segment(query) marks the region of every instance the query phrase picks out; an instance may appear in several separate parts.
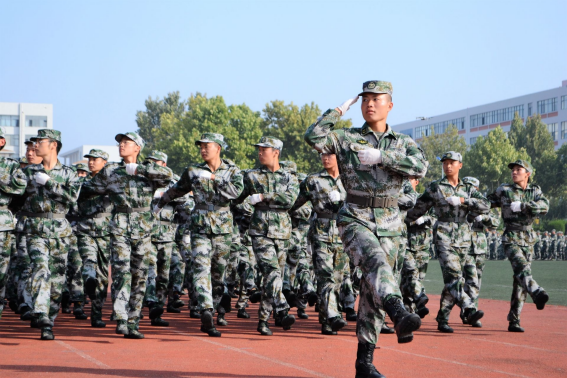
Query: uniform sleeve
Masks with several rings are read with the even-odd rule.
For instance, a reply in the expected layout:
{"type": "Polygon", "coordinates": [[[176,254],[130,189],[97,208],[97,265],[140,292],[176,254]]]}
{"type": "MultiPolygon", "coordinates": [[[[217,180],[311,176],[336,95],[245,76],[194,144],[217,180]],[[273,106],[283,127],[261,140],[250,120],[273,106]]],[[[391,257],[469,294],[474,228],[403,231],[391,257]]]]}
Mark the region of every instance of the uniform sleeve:
{"type": "Polygon", "coordinates": [[[495,210],[491,211],[487,214],[482,215],[482,224],[489,229],[497,229],[500,223],[500,218],[495,210]]]}
{"type": "Polygon", "coordinates": [[[332,131],[334,126],[341,116],[338,111],[334,109],[329,109],[308,128],[304,136],[304,139],[308,144],[321,153],[332,153],[336,154],[338,145],[336,136],[332,131]]]}
{"type": "Polygon", "coordinates": [[[77,201],[79,196],[79,192],[81,188],[81,181],[79,177],[75,171],[68,169],[68,177],[64,183],[59,183],[53,178],[49,179],[44,186],[51,195],[54,200],[63,204],[67,205],[71,205],[77,201]]]}
{"type": "Polygon", "coordinates": [[[185,196],[188,193],[192,191],[191,179],[188,166],[184,171],[181,176],[181,177],[177,183],[164,192],[158,203],[159,208],[163,208],[167,204],[173,200],[177,198],[185,196]]]}
{"type": "Polygon", "coordinates": [[[91,197],[98,194],[104,194],[108,191],[108,186],[109,168],[105,166],[101,171],[88,181],[84,182],[81,187],[80,194],[79,196],[81,200],[91,197]]]}
{"type": "Polygon", "coordinates": [[[392,171],[404,176],[411,176],[421,178],[425,176],[429,164],[420,148],[417,145],[411,138],[407,137],[407,145],[405,149],[381,150],[382,156],[382,161],[381,166],[390,171],[392,171]]]}
{"type": "Polygon", "coordinates": [[[146,163],[138,165],[137,174],[141,175],[153,182],[156,187],[166,187],[169,183],[173,177],[173,173],[171,169],[167,167],[163,167],[153,162],[146,162],[146,163]]]}
{"type": "Polygon", "coordinates": [[[241,195],[244,188],[242,171],[236,166],[231,166],[228,170],[224,171],[222,175],[217,175],[215,172],[215,177],[214,182],[217,190],[225,199],[232,200],[237,198],[241,195]]]}
{"type": "Polygon", "coordinates": [[[250,172],[245,172],[243,176],[243,189],[239,197],[234,200],[233,199],[233,203],[238,205],[239,204],[243,203],[245,199],[249,197],[252,193],[253,184],[250,176],[250,172]]]}
{"type": "Polygon", "coordinates": [[[523,202],[521,208],[522,212],[533,215],[544,215],[548,213],[549,207],[549,201],[543,194],[540,187],[535,188],[534,199],[528,202],[523,202]]]}
{"type": "Polygon", "coordinates": [[[494,192],[487,197],[488,201],[490,202],[491,208],[496,208],[501,207],[501,194],[502,190],[501,187],[498,187],[495,192],[494,192]]]}
{"type": "Polygon", "coordinates": [[[416,203],[418,195],[413,188],[408,180],[404,180],[402,188],[402,194],[398,200],[398,207],[402,210],[408,210],[414,207],[416,203]]]}
{"type": "Polygon", "coordinates": [[[407,218],[410,222],[414,221],[425,214],[432,207],[434,203],[434,198],[432,192],[432,183],[421,196],[417,199],[415,206],[412,209],[408,211],[407,218]]]}
{"type": "Polygon", "coordinates": [[[27,180],[25,175],[17,163],[15,163],[8,166],[0,168],[0,190],[8,194],[15,195],[22,195],[26,188],[27,184],[27,180]]]}
{"type": "Polygon", "coordinates": [[[469,212],[473,212],[477,214],[485,214],[489,212],[490,208],[490,201],[485,197],[478,191],[474,190],[475,191],[471,191],[469,198],[465,199],[464,203],[468,208],[469,212]]]}
{"type": "Polygon", "coordinates": [[[263,196],[264,197],[263,201],[271,205],[275,205],[281,208],[288,209],[292,207],[296,200],[298,196],[299,192],[299,183],[297,177],[293,174],[289,174],[290,178],[285,191],[276,193],[264,193],[263,196]]]}
{"type": "Polygon", "coordinates": [[[307,182],[308,180],[309,179],[304,179],[300,184],[299,194],[294,204],[290,210],[290,213],[298,209],[310,200],[310,194],[307,182]]]}

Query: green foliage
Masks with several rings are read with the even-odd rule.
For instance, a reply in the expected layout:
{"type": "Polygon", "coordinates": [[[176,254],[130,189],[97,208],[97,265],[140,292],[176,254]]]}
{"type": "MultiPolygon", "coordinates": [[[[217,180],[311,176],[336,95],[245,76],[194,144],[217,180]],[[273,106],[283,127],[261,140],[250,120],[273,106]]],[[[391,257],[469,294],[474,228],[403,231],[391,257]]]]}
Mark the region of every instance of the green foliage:
{"type": "Polygon", "coordinates": [[[181,101],[179,91],[169,93],[162,101],[158,96],[154,101],[150,96],[145,102],[146,111],[138,111],[136,115],[136,122],[138,126],[138,130],[137,131],[146,143],[145,149],[147,154],[155,147],[154,134],[153,135],[154,130],[159,129],[161,125],[161,118],[163,114],[172,114],[177,117],[181,116],[185,109],[185,104],[181,101]]]}
{"type": "Polygon", "coordinates": [[[425,177],[422,181],[424,186],[427,186],[432,181],[440,179],[442,174],[442,165],[436,157],[441,157],[444,152],[451,151],[455,151],[461,153],[463,157],[463,161],[465,161],[465,154],[467,150],[467,145],[465,139],[458,134],[458,130],[454,125],[450,125],[443,134],[436,135],[433,132],[431,136],[421,138],[420,143],[419,143],[424,152],[426,157],[429,162],[429,166],[428,171],[425,177]]]}
{"type": "Polygon", "coordinates": [[[481,190],[492,192],[502,183],[511,181],[510,171],[508,164],[518,159],[531,160],[524,148],[517,151],[507,138],[503,130],[498,126],[485,137],[479,137],[474,145],[472,145],[463,164],[464,168],[462,176],[472,176],[478,178],[481,184],[481,190]]]}

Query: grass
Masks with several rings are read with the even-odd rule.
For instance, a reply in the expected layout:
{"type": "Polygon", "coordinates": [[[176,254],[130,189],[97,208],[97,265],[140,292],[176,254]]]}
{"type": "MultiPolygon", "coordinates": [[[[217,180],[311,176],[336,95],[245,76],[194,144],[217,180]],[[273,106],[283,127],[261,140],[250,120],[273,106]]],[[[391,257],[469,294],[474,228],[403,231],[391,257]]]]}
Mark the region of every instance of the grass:
{"type": "MultiPolygon", "coordinates": [[[[549,304],[567,306],[567,261],[536,261],[532,263],[532,274],[535,280],[546,290],[550,297],[549,304]]],[[[487,261],[483,274],[480,298],[502,300],[509,301],[512,290],[513,274],[510,262],[506,260],[502,261],[487,261]]],[[[425,279],[425,287],[427,293],[439,295],[443,289],[443,284],[440,266],[438,260],[430,260],[428,268],[427,275],[425,279]]],[[[530,297],[528,296],[527,302],[532,302],[530,297]]]]}

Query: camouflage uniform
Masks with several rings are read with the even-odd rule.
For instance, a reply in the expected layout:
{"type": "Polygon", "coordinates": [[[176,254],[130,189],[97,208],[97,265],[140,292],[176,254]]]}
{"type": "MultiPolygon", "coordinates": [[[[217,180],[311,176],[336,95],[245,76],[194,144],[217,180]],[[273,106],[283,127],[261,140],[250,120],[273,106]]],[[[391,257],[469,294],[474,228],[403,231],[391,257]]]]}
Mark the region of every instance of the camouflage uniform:
{"type": "Polygon", "coordinates": [[[557,240],[558,242],[558,236],[555,229],[553,229],[551,233],[549,238],[548,259],[551,260],[557,260],[557,253],[558,245],[557,240]]]}
{"type": "MultiPolygon", "coordinates": [[[[488,196],[492,207],[500,207],[505,226],[505,230],[502,239],[505,253],[511,263],[513,271],[513,286],[510,311],[508,315],[508,320],[511,325],[520,325],[520,314],[527,295],[531,296],[538,309],[542,309],[549,298],[543,288],[533,279],[531,271],[531,263],[533,256],[533,247],[536,236],[532,226],[534,219],[547,213],[549,206],[549,201],[544,196],[539,186],[528,183],[525,190],[516,184],[503,184],[492,194],[488,196]],[[512,212],[511,204],[517,201],[521,202],[520,212],[512,212]]],[[[529,172],[534,171],[529,162],[520,160],[508,165],[511,169],[516,165],[522,166],[529,172]]]]}
{"type": "Polygon", "coordinates": [[[361,269],[362,275],[357,326],[357,335],[360,344],[376,344],[384,320],[379,310],[384,307],[389,314],[404,314],[401,308],[401,294],[394,274],[399,257],[404,254],[402,235],[403,227],[397,202],[404,178],[408,176],[424,177],[428,164],[417,144],[408,136],[396,133],[388,126],[384,133],[373,132],[367,124],[360,128],[342,129],[333,129],[340,116],[338,110],[329,109],[314,124],[309,127],[305,135],[306,142],[320,152],[336,154],[342,182],[347,192],[346,201],[339,211],[337,221],[344,248],[353,264],[361,269]],[[358,155],[359,150],[378,148],[382,155],[382,163],[372,166],[361,164],[358,155]]]}
{"type": "Polygon", "coordinates": [[[191,212],[195,205],[194,199],[192,194],[188,193],[184,198],[185,202],[178,204],[175,209],[174,223],[178,224],[175,238],[182,261],[177,262],[172,259],[172,266],[170,272],[174,272],[170,276],[170,297],[167,303],[172,303],[175,295],[181,295],[183,288],[187,288],[190,300],[189,309],[196,312],[197,308],[196,294],[193,292],[192,275],[191,239],[190,234],[191,212]]]}
{"type": "MultiPolygon", "coordinates": [[[[174,175],[169,168],[160,166],[152,162],[145,162],[137,166],[137,171],[135,175],[127,174],[126,165],[123,161],[119,163],[109,163],[96,175],[89,181],[84,183],[81,192],[81,198],[88,198],[95,195],[108,195],[114,206],[114,213],[110,221],[110,242],[113,286],[116,296],[113,305],[116,319],[119,325],[126,321],[129,332],[137,330],[143,302],[146,286],[150,253],[152,247],[150,235],[153,227],[154,217],[150,209],[153,194],[157,188],[166,186],[174,175]]],[[[129,132],[124,134],[118,134],[115,139],[119,141],[124,137],[130,138],[143,149],[144,141],[135,133],[129,132]]]]}
{"type": "Polygon", "coordinates": [[[548,231],[545,231],[542,236],[541,239],[542,243],[541,252],[541,260],[547,260],[549,257],[549,245],[550,239],[548,231]]]}
{"type": "MultiPolygon", "coordinates": [[[[447,325],[452,307],[456,304],[468,314],[475,311],[475,301],[478,295],[478,279],[473,256],[470,254],[471,240],[470,226],[466,221],[467,213],[483,214],[488,212],[490,208],[488,200],[470,184],[465,184],[460,178],[456,187],[452,186],[445,176],[442,180],[432,182],[418,200],[413,210],[408,213],[408,219],[412,222],[427,212],[433,206],[438,219],[434,229],[434,238],[445,285],[441,294],[441,305],[436,319],[440,327],[447,325]],[[453,196],[464,198],[464,203],[454,207],[446,199],[453,196]],[[471,298],[464,290],[463,281],[463,274],[469,282],[471,298]]],[[[462,161],[460,154],[452,152],[444,153],[442,160],[448,159],[462,161]]]]}
{"type": "Polygon", "coordinates": [[[251,219],[255,208],[250,203],[249,196],[243,203],[237,205],[233,205],[232,209],[234,216],[234,220],[238,227],[240,239],[240,249],[239,264],[237,269],[240,280],[240,291],[238,300],[235,306],[238,309],[245,309],[248,301],[249,295],[253,293],[258,286],[255,281],[256,273],[256,261],[252,245],[252,240],[249,234],[249,228],[251,219]]]}
{"type": "MultiPolygon", "coordinates": [[[[431,240],[430,231],[435,222],[435,218],[429,214],[432,212],[430,211],[425,215],[423,217],[423,224],[417,225],[415,221],[411,222],[406,219],[406,224],[408,228],[408,240],[406,250],[406,254],[410,254],[414,257],[417,270],[417,277],[411,276],[412,280],[417,278],[421,287],[421,291],[418,295],[422,293],[425,294],[425,287],[422,285],[426,275],[428,263],[430,259],[430,250],[432,242],[431,240]]],[[[404,297],[404,303],[409,304],[409,300],[404,297]]],[[[409,289],[409,293],[416,292],[409,289]]],[[[415,302],[412,297],[411,303],[415,302]]],[[[404,277],[402,272],[402,281],[404,277]]],[[[417,288],[420,286],[416,285],[414,286],[417,288]]]]}
{"type": "MultiPolygon", "coordinates": [[[[12,195],[20,195],[24,193],[25,183],[19,171],[20,166],[17,161],[4,157],[0,157],[0,319],[3,310],[7,279],[11,256],[16,256],[16,245],[14,236],[12,232],[16,225],[15,220],[11,212],[8,208],[12,200],[12,195]]],[[[3,138],[3,133],[0,128],[0,137],[3,138]]]]}
{"type": "Polygon", "coordinates": [[[542,232],[538,231],[536,233],[536,241],[534,245],[534,258],[535,260],[539,260],[541,257],[541,243],[542,245],[541,237],[541,233],[542,232]]]}

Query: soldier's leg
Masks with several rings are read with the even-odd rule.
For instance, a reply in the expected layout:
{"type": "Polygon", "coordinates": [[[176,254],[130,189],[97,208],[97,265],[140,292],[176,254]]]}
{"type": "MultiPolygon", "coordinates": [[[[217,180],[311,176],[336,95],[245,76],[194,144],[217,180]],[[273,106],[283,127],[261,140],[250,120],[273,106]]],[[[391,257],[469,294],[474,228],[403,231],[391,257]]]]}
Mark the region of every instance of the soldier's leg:
{"type": "Polygon", "coordinates": [[[157,243],[152,243],[150,250],[148,268],[148,273],[146,285],[146,290],[144,296],[144,301],[147,306],[152,306],[158,302],[156,288],[157,273],[158,269],[157,267],[158,253],[158,248],[157,243]]]}
{"type": "MultiPolygon", "coordinates": [[[[531,262],[533,257],[530,246],[520,246],[513,244],[504,244],[506,254],[511,264],[515,279],[522,289],[530,295],[536,304],[541,300],[541,296],[547,296],[543,288],[533,279],[531,269],[531,262]]],[[[515,306],[519,308],[517,312],[517,316],[519,319],[519,313],[521,310],[522,306],[515,306]]],[[[543,306],[547,300],[547,299],[543,302],[543,306]]]]}
{"type": "Polygon", "coordinates": [[[83,234],[78,234],[77,237],[78,252],[82,261],[82,266],[81,275],[83,283],[85,287],[85,295],[89,297],[92,301],[94,299],[97,283],[98,246],[96,242],[92,236],[83,234]]]}
{"type": "Polygon", "coordinates": [[[21,272],[21,276],[18,285],[18,298],[20,305],[20,312],[23,316],[24,313],[33,309],[33,300],[31,292],[31,261],[28,252],[27,253],[26,237],[24,233],[16,233],[16,241],[19,267],[18,268],[21,272]]]}
{"type": "Polygon", "coordinates": [[[375,290],[367,280],[363,279],[361,282],[360,293],[356,331],[357,337],[360,344],[377,344],[378,340],[385,318],[385,313],[382,309],[381,306],[376,303],[375,290]]]}
{"type": "Polygon", "coordinates": [[[3,312],[5,293],[6,295],[6,285],[8,277],[8,268],[10,264],[10,259],[12,252],[14,243],[13,236],[11,231],[4,231],[0,233],[0,318],[3,312]]]}
{"type": "Polygon", "coordinates": [[[70,243],[70,247],[67,262],[67,283],[69,288],[70,298],[70,302],[75,303],[76,307],[82,307],[84,299],[84,289],[82,275],[82,260],[78,248],[77,238],[74,234],[69,237],[70,243]]]}
{"type": "Polygon", "coordinates": [[[235,307],[239,309],[244,309],[246,307],[250,293],[256,289],[255,276],[255,271],[254,266],[257,264],[253,253],[252,246],[241,245],[240,256],[240,262],[238,267],[238,271],[240,278],[240,289],[239,298],[235,307]]]}
{"type": "Polygon", "coordinates": [[[91,323],[93,323],[97,320],[102,320],[102,309],[107,297],[109,278],[110,239],[110,235],[101,237],[94,238],[96,245],[96,252],[89,249],[89,253],[95,252],[97,257],[96,256],[97,263],[95,267],[96,280],[97,284],[94,297],[91,302],[91,323]]]}
{"type": "MultiPolygon", "coordinates": [[[[486,255],[484,254],[477,254],[479,255],[475,255],[475,261],[478,278],[478,283],[479,293],[480,291],[482,282],[482,278],[485,265],[486,255]]],[[[476,306],[478,309],[478,297],[477,295],[476,302],[476,306]]]]}
{"type": "Polygon", "coordinates": [[[50,246],[49,239],[45,239],[33,234],[26,234],[27,249],[31,260],[32,267],[31,282],[31,290],[34,314],[37,316],[47,317],[50,307],[51,288],[50,281],[51,276],[50,253],[50,246]]]}
{"type": "Polygon", "coordinates": [[[463,262],[463,272],[464,284],[463,289],[473,303],[476,308],[476,304],[477,306],[480,287],[477,270],[476,263],[476,256],[468,253],[461,250],[460,254],[463,262]]]}
{"type": "Polygon", "coordinates": [[[168,290],[170,272],[171,262],[172,253],[173,253],[174,242],[168,242],[164,243],[157,243],[157,265],[156,288],[157,301],[159,306],[164,307],[165,306],[168,290]]]}
{"type": "Polygon", "coordinates": [[[62,297],[62,291],[66,281],[65,272],[67,265],[67,259],[69,252],[72,247],[76,248],[76,237],[73,241],[71,237],[63,237],[65,238],[49,239],[50,245],[49,257],[50,279],[50,284],[49,317],[53,325],[59,311],[62,297]]]}
{"type": "MultiPolygon", "coordinates": [[[[317,240],[313,240],[312,243],[315,271],[320,302],[319,316],[319,320],[321,324],[327,323],[330,312],[337,316],[336,314],[338,310],[337,308],[329,308],[331,296],[334,295],[335,278],[334,271],[334,258],[333,251],[329,249],[329,243],[324,242],[317,240]]],[[[336,305],[336,300],[332,303],[336,305]]]]}
{"type": "Polygon", "coordinates": [[[402,269],[402,275],[405,286],[402,291],[404,295],[404,302],[409,304],[410,308],[417,304],[421,296],[423,295],[421,283],[419,279],[419,272],[416,261],[414,253],[411,251],[407,250],[405,256],[402,269]]]}
{"type": "Polygon", "coordinates": [[[340,289],[340,300],[342,304],[343,310],[347,315],[347,320],[352,320],[356,315],[354,310],[356,297],[354,291],[351,279],[350,264],[349,258],[343,248],[342,244],[337,244],[337,248],[341,249],[337,252],[336,265],[336,272],[341,266],[343,267],[342,276],[342,281],[340,289]]]}
{"type": "MultiPolygon", "coordinates": [[[[304,311],[307,306],[309,299],[313,305],[317,299],[311,271],[312,271],[312,253],[308,254],[307,251],[306,235],[302,234],[304,236],[301,242],[299,256],[296,272],[297,291],[298,295],[297,304],[297,308],[304,311]]],[[[303,316],[302,311],[298,313],[303,316]]]]}
{"type": "Polygon", "coordinates": [[[210,310],[213,314],[214,306],[212,293],[211,272],[211,259],[213,252],[213,247],[211,238],[203,234],[193,233],[191,236],[193,272],[193,285],[196,296],[198,309],[201,311],[210,310]]]}
{"type": "Polygon", "coordinates": [[[130,296],[128,304],[128,329],[138,329],[138,324],[143,304],[144,296],[146,289],[150,256],[152,245],[150,236],[131,241],[132,248],[131,251],[130,264],[131,286],[130,296]]]}
{"type": "Polygon", "coordinates": [[[183,306],[183,303],[181,299],[181,294],[183,290],[185,271],[185,262],[177,244],[172,245],[171,263],[168,287],[168,311],[170,311],[170,307],[178,308],[183,306]]]}
{"type": "MultiPolygon", "coordinates": [[[[16,313],[19,313],[18,294],[17,287],[21,274],[18,268],[18,261],[17,251],[15,245],[15,236],[12,231],[0,231],[1,232],[10,232],[10,245],[7,252],[0,252],[0,260],[4,260],[5,253],[9,253],[7,267],[4,280],[5,290],[5,294],[0,297],[3,302],[5,297],[9,299],[11,309],[12,307],[16,313]]],[[[2,262],[0,262],[0,293],[2,290],[1,278],[2,262]]],[[[0,317],[2,311],[0,309],[0,317]]]]}
{"type": "Polygon", "coordinates": [[[114,316],[116,321],[125,322],[128,320],[129,305],[132,283],[132,276],[130,268],[131,262],[131,256],[132,246],[130,240],[122,236],[116,235],[111,235],[110,244],[111,251],[112,279],[113,292],[114,292],[113,300],[114,316]]]}
{"type": "MultiPolygon", "coordinates": [[[[213,309],[217,311],[220,318],[224,318],[223,314],[230,311],[230,298],[227,297],[229,303],[222,303],[229,308],[225,308],[220,304],[224,293],[225,295],[225,277],[229,256],[231,252],[230,248],[232,241],[232,234],[224,234],[222,235],[215,235],[212,239],[212,249],[210,274],[211,276],[211,285],[213,304],[213,309]]],[[[225,323],[219,320],[217,324],[225,323]]]]}
{"type": "Polygon", "coordinates": [[[237,268],[238,267],[240,254],[239,249],[239,243],[230,243],[230,251],[228,257],[227,257],[225,277],[225,281],[228,291],[231,296],[234,295],[234,290],[237,284],[238,279],[237,268]]]}

